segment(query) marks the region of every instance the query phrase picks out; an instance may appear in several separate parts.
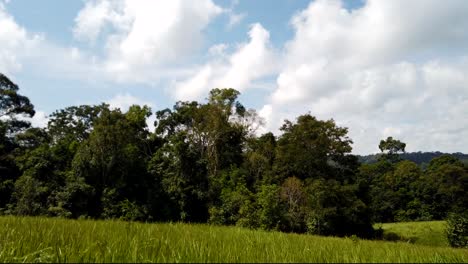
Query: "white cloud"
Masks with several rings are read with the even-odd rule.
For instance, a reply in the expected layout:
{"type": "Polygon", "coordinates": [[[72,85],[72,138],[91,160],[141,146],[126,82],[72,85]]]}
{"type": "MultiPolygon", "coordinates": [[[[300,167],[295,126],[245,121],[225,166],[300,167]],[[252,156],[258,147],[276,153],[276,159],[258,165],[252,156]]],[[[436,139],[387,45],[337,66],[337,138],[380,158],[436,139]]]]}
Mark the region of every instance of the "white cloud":
{"type": "MultiPolygon", "coordinates": [[[[43,128],[47,126],[49,119],[49,117],[45,112],[36,110],[35,115],[32,117],[27,116],[29,115],[22,115],[24,114],[18,115],[16,117],[17,119],[30,122],[32,127],[36,127],[43,128]]],[[[8,118],[10,117],[5,116],[0,117],[4,120],[10,119],[8,118]]]]}
{"type": "Polygon", "coordinates": [[[49,41],[43,33],[31,32],[16,22],[13,16],[8,13],[4,5],[0,4],[0,72],[12,77],[19,71],[34,71],[38,73],[42,76],[46,76],[54,78],[70,78],[78,80],[90,80],[102,75],[102,71],[99,68],[94,58],[83,52],[75,47],[65,47],[57,45],[49,41]]]}
{"type": "Polygon", "coordinates": [[[468,99],[468,64],[466,58],[468,54],[468,17],[465,12],[468,8],[468,2],[460,0],[439,1],[433,0],[394,1],[378,0],[367,0],[362,7],[351,11],[344,8],[342,2],[337,0],[316,0],[292,18],[291,23],[295,32],[294,38],[285,45],[284,63],[277,79],[277,89],[272,93],[269,104],[269,128],[275,131],[285,117],[292,118],[309,110],[320,118],[333,118],[340,124],[350,128],[350,135],[354,140],[354,152],[359,153],[376,152],[380,138],[393,134],[408,143],[408,150],[427,150],[462,151],[468,144],[467,134],[468,122],[464,108],[468,99]]]}
{"type": "Polygon", "coordinates": [[[181,0],[166,1],[160,0],[149,1],[141,0],[89,0],[75,19],[76,24],[74,30],[75,36],[80,39],[87,39],[93,41],[101,35],[105,38],[106,53],[103,67],[107,73],[119,79],[132,81],[139,80],[143,78],[158,79],[158,66],[164,65],[166,67],[186,61],[196,51],[200,48],[203,41],[202,31],[215,17],[225,11],[210,0],[189,1],[181,0]],[[101,34],[106,30],[107,34],[101,34]],[[150,74],[147,68],[151,68],[150,74]]]}
{"type": "MultiPolygon", "coordinates": [[[[119,14],[114,10],[113,4],[120,4],[122,3],[113,2],[104,0],[105,1],[90,1],[86,2],[84,8],[80,11],[75,19],[75,26],[73,31],[75,38],[89,41],[94,42],[99,35],[107,24],[117,23],[119,22],[119,14]]],[[[125,21],[120,21],[122,23],[125,21]]]]}
{"type": "Polygon", "coordinates": [[[0,72],[9,75],[20,70],[23,66],[22,62],[22,58],[26,56],[36,48],[41,39],[40,35],[34,35],[30,34],[23,28],[17,24],[12,16],[7,13],[3,4],[0,2],[0,72]]]}
{"type": "Polygon", "coordinates": [[[224,43],[220,43],[222,44],[217,44],[212,46],[209,48],[208,53],[212,56],[216,58],[217,57],[225,57],[226,55],[226,51],[229,47],[229,45],[224,43]]]}
{"type": "Polygon", "coordinates": [[[200,67],[192,77],[175,83],[175,97],[178,99],[198,99],[207,93],[210,89],[218,87],[221,88],[234,88],[241,91],[251,88],[255,85],[254,81],[273,74],[277,68],[276,58],[275,53],[271,45],[269,32],[259,24],[253,24],[249,32],[249,42],[240,44],[232,54],[226,55],[224,52],[226,46],[222,44],[213,46],[210,50],[214,53],[219,55],[206,64],[200,67]]]}
{"type": "Polygon", "coordinates": [[[38,127],[42,128],[47,126],[49,119],[48,115],[45,112],[41,111],[36,111],[35,116],[29,119],[30,122],[33,127],[38,127]]]}
{"type": "Polygon", "coordinates": [[[106,101],[109,105],[111,108],[118,108],[122,111],[127,111],[130,106],[135,105],[139,105],[141,106],[146,105],[150,107],[154,104],[143,99],[138,98],[128,93],[124,93],[126,94],[118,94],[113,97],[113,98],[106,100],[106,101]]]}
{"type": "Polygon", "coordinates": [[[240,13],[237,13],[235,10],[239,3],[239,0],[232,0],[230,4],[230,7],[225,9],[224,12],[228,14],[228,24],[226,25],[227,29],[231,29],[235,26],[240,24],[244,19],[247,15],[248,14],[244,12],[240,13]]]}
{"type": "Polygon", "coordinates": [[[237,13],[231,12],[229,15],[229,21],[227,25],[228,28],[231,28],[241,23],[241,21],[248,15],[245,13],[237,13]]]}
{"type": "MultiPolygon", "coordinates": [[[[260,116],[263,120],[265,124],[270,124],[272,123],[272,119],[271,121],[272,115],[272,106],[268,104],[266,105],[264,105],[258,112],[259,118],[260,116]]],[[[266,129],[265,125],[263,125],[258,129],[257,134],[263,134],[268,132],[270,131],[266,129]]]]}

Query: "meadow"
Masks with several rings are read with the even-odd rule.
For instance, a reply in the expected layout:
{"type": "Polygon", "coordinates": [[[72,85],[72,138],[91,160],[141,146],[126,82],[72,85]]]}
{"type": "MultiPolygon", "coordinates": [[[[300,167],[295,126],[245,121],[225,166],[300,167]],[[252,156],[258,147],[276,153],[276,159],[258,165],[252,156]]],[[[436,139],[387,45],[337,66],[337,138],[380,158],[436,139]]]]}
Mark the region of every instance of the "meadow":
{"type": "Polygon", "coordinates": [[[390,223],[378,224],[374,225],[374,228],[378,228],[380,227],[384,230],[385,238],[389,240],[402,241],[417,244],[423,245],[445,247],[449,247],[449,243],[445,233],[446,225],[446,221],[423,221],[419,222],[408,222],[390,223]]]}
{"type": "MultiPolygon", "coordinates": [[[[442,246],[430,246],[419,243],[372,241],[358,239],[354,237],[348,238],[324,237],[252,230],[235,227],[227,227],[193,224],[172,223],[156,224],[116,221],[71,220],[55,218],[14,217],[0,217],[0,262],[355,262],[468,262],[468,250],[450,248],[442,246]]],[[[396,224],[383,226],[384,230],[396,230],[396,224]]]]}

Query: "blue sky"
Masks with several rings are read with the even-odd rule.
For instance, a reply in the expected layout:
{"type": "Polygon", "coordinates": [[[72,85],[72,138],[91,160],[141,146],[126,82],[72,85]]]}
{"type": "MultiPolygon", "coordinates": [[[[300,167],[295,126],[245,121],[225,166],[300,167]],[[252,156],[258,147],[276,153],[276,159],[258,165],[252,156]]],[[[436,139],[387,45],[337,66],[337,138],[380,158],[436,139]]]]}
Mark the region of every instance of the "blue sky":
{"type": "MultiPolygon", "coordinates": [[[[121,84],[102,82],[85,82],[78,80],[69,80],[56,75],[44,77],[43,72],[31,71],[26,70],[14,74],[15,80],[21,84],[21,88],[25,94],[29,96],[39,109],[48,113],[65,106],[86,103],[98,103],[120,93],[124,94],[128,93],[140,98],[152,98],[148,101],[154,102],[155,106],[164,107],[171,107],[175,100],[162,91],[161,87],[154,88],[146,84],[137,84],[127,83],[121,84]]],[[[202,61],[205,51],[214,43],[234,43],[244,41],[246,32],[250,24],[260,21],[265,27],[278,29],[271,37],[273,45],[280,47],[282,43],[293,36],[293,32],[289,24],[289,19],[291,15],[306,7],[309,2],[304,0],[279,2],[272,6],[270,1],[262,0],[258,1],[214,1],[221,6],[229,8],[231,7],[240,14],[246,15],[237,25],[228,28],[229,16],[219,17],[210,23],[210,26],[204,29],[205,33],[204,47],[198,55],[202,61]]],[[[26,0],[13,0],[6,5],[6,9],[14,18],[17,23],[29,31],[42,34],[53,43],[65,47],[77,47],[88,50],[92,50],[98,54],[103,54],[103,49],[95,44],[91,46],[75,39],[73,35],[74,20],[79,11],[85,6],[85,1],[75,0],[71,1],[53,0],[34,1],[26,0]]],[[[247,95],[243,100],[251,107],[260,106],[258,100],[250,100],[247,95]]]]}
{"type": "Polygon", "coordinates": [[[468,36],[468,1],[458,0],[438,1],[434,0],[341,0],[254,0],[147,1],[143,0],[8,0],[0,1],[0,66],[0,72],[7,74],[34,103],[38,112],[32,123],[44,126],[48,114],[63,107],[80,104],[96,104],[103,101],[124,109],[131,104],[149,104],[156,110],[171,106],[178,100],[202,100],[212,87],[232,87],[242,91],[241,100],[247,107],[256,109],[266,124],[258,133],[270,130],[277,133],[282,121],[308,112],[322,119],[332,118],[340,125],[348,127],[357,154],[376,152],[379,139],[392,135],[408,143],[408,151],[468,151],[468,36]]]}

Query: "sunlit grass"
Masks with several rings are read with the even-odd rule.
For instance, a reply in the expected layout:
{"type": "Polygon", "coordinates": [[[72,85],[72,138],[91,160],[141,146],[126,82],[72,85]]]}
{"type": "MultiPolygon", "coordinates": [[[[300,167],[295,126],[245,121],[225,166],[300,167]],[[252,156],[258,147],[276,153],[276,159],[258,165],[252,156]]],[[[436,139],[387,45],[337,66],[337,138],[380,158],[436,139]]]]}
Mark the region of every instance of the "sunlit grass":
{"type": "Polygon", "coordinates": [[[446,223],[443,221],[428,221],[424,222],[412,222],[390,223],[375,225],[377,228],[381,226],[387,236],[390,233],[396,234],[401,241],[408,241],[412,243],[424,245],[448,247],[449,245],[445,232],[446,227],[446,223]]]}
{"type": "Polygon", "coordinates": [[[389,242],[360,240],[353,238],[332,238],[251,230],[241,228],[177,223],[173,224],[149,224],[115,221],[70,220],[43,218],[0,217],[0,262],[7,262],[468,262],[468,250],[389,242]]]}

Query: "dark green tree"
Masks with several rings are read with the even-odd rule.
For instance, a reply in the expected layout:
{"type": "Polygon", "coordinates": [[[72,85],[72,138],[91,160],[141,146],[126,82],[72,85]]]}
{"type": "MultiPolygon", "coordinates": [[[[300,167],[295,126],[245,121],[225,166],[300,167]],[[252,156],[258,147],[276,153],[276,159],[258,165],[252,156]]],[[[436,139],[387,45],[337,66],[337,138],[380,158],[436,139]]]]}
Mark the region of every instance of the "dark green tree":
{"type": "Polygon", "coordinates": [[[406,143],[401,142],[400,140],[394,139],[392,138],[394,137],[389,137],[385,140],[381,140],[379,144],[379,148],[382,152],[382,156],[381,157],[390,161],[394,163],[400,161],[399,154],[404,153],[405,153],[405,151],[406,143]]]}
{"type": "Polygon", "coordinates": [[[348,181],[353,181],[354,175],[358,168],[357,158],[350,154],[352,141],[347,135],[347,128],[343,128],[336,126],[334,120],[321,121],[308,114],[297,117],[296,123],[286,120],[281,129],[283,133],[278,140],[276,151],[275,169],[277,174],[281,176],[280,180],[281,182],[288,177],[294,176],[300,179],[317,178],[336,179],[341,182],[348,181]]]}
{"type": "Polygon", "coordinates": [[[19,87],[6,76],[0,73],[0,211],[6,206],[10,199],[14,187],[14,183],[21,173],[15,163],[15,155],[14,150],[19,147],[14,137],[26,129],[30,127],[30,122],[24,120],[20,117],[33,117],[35,113],[33,106],[28,98],[18,93],[19,87]]]}
{"type": "Polygon", "coordinates": [[[88,138],[80,146],[73,160],[73,174],[77,182],[82,178],[94,188],[94,196],[89,199],[89,215],[96,217],[105,217],[109,218],[125,216],[125,208],[131,205],[131,207],[140,206],[140,209],[130,209],[139,213],[145,211],[143,205],[146,200],[147,161],[152,157],[147,149],[148,132],[145,120],[151,113],[148,107],[131,106],[127,113],[123,113],[119,110],[103,109],[98,117],[94,122],[94,127],[88,138]]]}

